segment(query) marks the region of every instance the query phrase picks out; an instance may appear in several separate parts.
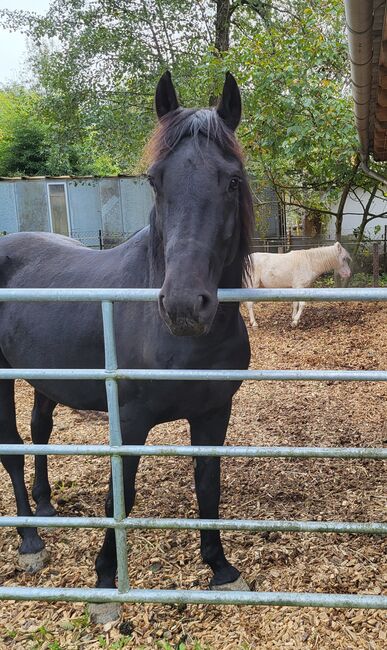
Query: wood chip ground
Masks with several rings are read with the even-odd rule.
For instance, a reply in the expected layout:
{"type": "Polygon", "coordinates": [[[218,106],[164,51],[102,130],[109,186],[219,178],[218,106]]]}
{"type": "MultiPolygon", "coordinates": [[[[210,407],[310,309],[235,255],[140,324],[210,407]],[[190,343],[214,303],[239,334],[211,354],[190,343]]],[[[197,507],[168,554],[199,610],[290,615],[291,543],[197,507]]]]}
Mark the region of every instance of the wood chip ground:
{"type": "MultiPolygon", "coordinates": [[[[290,648],[329,650],[384,650],[387,646],[387,616],[379,611],[294,608],[196,606],[126,605],[120,625],[100,627],[89,624],[83,604],[2,602],[0,606],[1,648],[59,650],[110,648],[178,648],[181,642],[189,650],[196,647],[217,650],[280,650],[290,648]]],[[[258,518],[363,521],[386,521],[386,476],[384,463],[370,460],[223,459],[221,515],[228,518],[258,518]]],[[[317,446],[383,446],[387,440],[387,386],[381,383],[297,382],[244,383],[235,400],[226,444],[317,446]]],[[[386,541],[381,537],[328,534],[252,534],[228,532],[222,535],[228,557],[242,572],[252,589],[263,591],[308,591],[377,594],[387,593],[386,541]]],[[[298,330],[290,328],[290,305],[263,304],[255,307],[260,328],[250,331],[253,368],[387,369],[387,306],[381,304],[341,303],[308,306],[298,330]]],[[[201,563],[197,532],[159,531],[134,531],[129,533],[131,586],[138,588],[207,588],[211,572],[201,563]]],[[[16,530],[0,529],[0,582],[5,586],[94,586],[94,560],[104,532],[93,530],[48,530],[41,532],[51,553],[51,563],[36,576],[25,575],[14,568],[18,543],[16,530]]],[[[191,459],[147,458],[141,461],[137,484],[137,496],[133,516],[197,517],[191,459]]],[[[103,516],[109,462],[102,458],[50,458],[53,499],[61,516],[103,516]]],[[[58,407],[56,411],[52,443],[104,443],[107,439],[107,416],[58,407]]],[[[29,422],[33,390],[23,382],[17,382],[17,413],[19,430],[25,441],[29,441],[29,422]]],[[[148,443],[188,443],[186,422],[180,421],[155,428],[149,436],[148,443]]],[[[15,514],[14,501],[7,473],[1,468],[0,514],[15,514]]],[[[33,458],[26,459],[29,488],[31,484],[33,458]]]]}

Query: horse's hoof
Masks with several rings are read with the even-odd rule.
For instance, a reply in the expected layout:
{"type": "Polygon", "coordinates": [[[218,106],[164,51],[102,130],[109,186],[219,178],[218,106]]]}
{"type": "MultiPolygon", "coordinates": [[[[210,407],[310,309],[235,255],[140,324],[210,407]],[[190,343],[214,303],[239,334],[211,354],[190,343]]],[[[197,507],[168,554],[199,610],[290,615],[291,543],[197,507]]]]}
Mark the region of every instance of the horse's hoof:
{"type": "Polygon", "coordinates": [[[293,328],[297,327],[298,323],[296,322],[292,322],[291,327],[293,328]]]}
{"type": "Polygon", "coordinates": [[[90,615],[91,621],[96,624],[100,624],[103,625],[108,623],[117,621],[120,617],[121,613],[121,607],[120,603],[114,602],[107,603],[88,603],[88,611],[90,615]]]}
{"type": "Polygon", "coordinates": [[[258,327],[258,325],[259,324],[256,323],[252,324],[252,328],[255,329],[259,328],[258,327]]]}
{"type": "Polygon", "coordinates": [[[48,564],[50,557],[50,555],[46,548],[43,548],[42,550],[36,553],[25,553],[27,554],[19,553],[18,556],[18,567],[22,570],[28,573],[35,573],[41,570],[44,566],[48,564]]]}
{"type": "Polygon", "coordinates": [[[236,579],[236,580],[232,582],[219,585],[210,584],[210,590],[219,591],[251,591],[247,583],[241,575],[236,579]]]}

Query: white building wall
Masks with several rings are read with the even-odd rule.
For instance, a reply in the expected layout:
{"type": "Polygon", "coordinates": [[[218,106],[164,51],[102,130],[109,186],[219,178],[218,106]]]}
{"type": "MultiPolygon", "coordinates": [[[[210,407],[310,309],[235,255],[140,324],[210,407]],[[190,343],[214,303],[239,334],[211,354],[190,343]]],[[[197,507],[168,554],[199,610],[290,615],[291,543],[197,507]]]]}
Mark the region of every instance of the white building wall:
{"type": "MultiPolygon", "coordinates": [[[[367,226],[365,230],[365,235],[372,239],[382,239],[384,235],[384,229],[387,225],[387,197],[384,197],[382,192],[378,191],[371,206],[370,212],[374,214],[379,214],[386,213],[386,218],[379,217],[372,220],[367,226]],[[379,232],[375,234],[375,226],[380,226],[379,232]]],[[[360,226],[363,214],[363,210],[362,206],[354,193],[350,193],[347,199],[345,206],[342,228],[342,236],[353,235],[354,229],[360,226]]],[[[362,189],[357,189],[356,193],[363,205],[367,204],[370,194],[362,189]]],[[[335,238],[335,219],[333,216],[328,225],[328,234],[330,238],[335,238]]],[[[335,204],[332,209],[337,210],[338,204],[335,204]]]]}

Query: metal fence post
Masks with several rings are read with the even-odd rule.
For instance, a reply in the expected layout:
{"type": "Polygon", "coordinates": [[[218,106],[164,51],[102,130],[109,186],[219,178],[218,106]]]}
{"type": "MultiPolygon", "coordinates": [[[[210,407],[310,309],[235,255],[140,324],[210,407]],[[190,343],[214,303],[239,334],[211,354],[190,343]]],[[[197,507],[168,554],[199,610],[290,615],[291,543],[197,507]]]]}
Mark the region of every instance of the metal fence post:
{"type": "MultiPolygon", "coordinates": [[[[117,370],[117,362],[114,327],[113,308],[113,303],[109,301],[102,301],[102,307],[105,353],[105,369],[110,372],[117,370]]],[[[111,468],[113,499],[113,515],[116,522],[122,521],[126,516],[124,491],[123,464],[122,458],[118,453],[111,457],[111,468]]],[[[119,412],[118,387],[116,379],[106,379],[106,385],[109,425],[110,446],[122,446],[122,441],[119,412]]],[[[115,528],[115,532],[118,578],[118,591],[123,592],[128,591],[129,587],[127,542],[125,529],[115,528]]]]}
{"type": "Polygon", "coordinates": [[[378,288],[379,284],[379,244],[374,242],[373,247],[373,286],[378,288]]]}

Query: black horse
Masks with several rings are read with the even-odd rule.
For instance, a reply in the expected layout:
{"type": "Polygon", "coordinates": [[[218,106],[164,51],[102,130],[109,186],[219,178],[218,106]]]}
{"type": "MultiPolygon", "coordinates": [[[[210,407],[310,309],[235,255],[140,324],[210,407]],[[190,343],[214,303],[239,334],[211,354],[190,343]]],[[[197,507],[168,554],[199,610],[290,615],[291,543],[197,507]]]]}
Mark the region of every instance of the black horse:
{"type": "MultiPolygon", "coordinates": [[[[120,368],[248,368],[250,354],[248,338],[238,303],[218,304],[217,288],[241,287],[243,276],[248,270],[249,241],[253,222],[252,200],[239,147],[234,135],[241,113],[241,97],[234,77],[227,73],[220,103],[216,109],[191,110],[180,108],[170,75],[167,71],[158,82],[155,101],[159,123],[148,146],[149,178],[156,197],[149,225],[123,244],[107,251],[93,251],[59,235],[39,233],[17,233],[0,240],[0,287],[161,287],[158,306],[154,303],[115,303],[114,310],[118,363],[120,368]]],[[[1,303],[0,307],[0,367],[104,368],[104,350],[101,311],[99,303],[1,303]]],[[[190,424],[192,445],[223,445],[234,395],[240,382],[119,381],[119,401],[123,444],[144,444],[150,429],[157,424],[186,417],[190,424]]],[[[78,409],[107,411],[105,388],[102,381],[31,380],[36,392],[31,425],[33,442],[47,444],[52,428],[52,415],[57,402],[78,409]]],[[[201,557],[213,569],[211,588],[246,589],[241,573],[226,560],[218,531],[201,531],[201,557]]],[[[217,518],[220,493],[220,459],[200,457],[196,460],[195,479],[200,518],[217,518]]],[[[16,427],[13,380],[1,380],[0,385],[0,443],[22,443],[16,427]]],[[[97,587],[114,588],[116,571],[114,530],[108,529],[96,561],[97,587]]],[[[1,460],[12,480],[19,515],[32,515],[24,480],[24,456],[3,456],[1,460]]],[[[56,514],[51,504],[46,457],[35,458],[35,478],[32,494],[40,516],[56,514]]],[[[22,540],[19,552],[27,569],[41,568],[45,545],[35,528],[18,528],[22,540]]],[[[138,457],[123,457],[127,514],[133,506],[138,457]]],[[[112,516],[111,488],[106,501],[106,515],[112,516]]]]}

